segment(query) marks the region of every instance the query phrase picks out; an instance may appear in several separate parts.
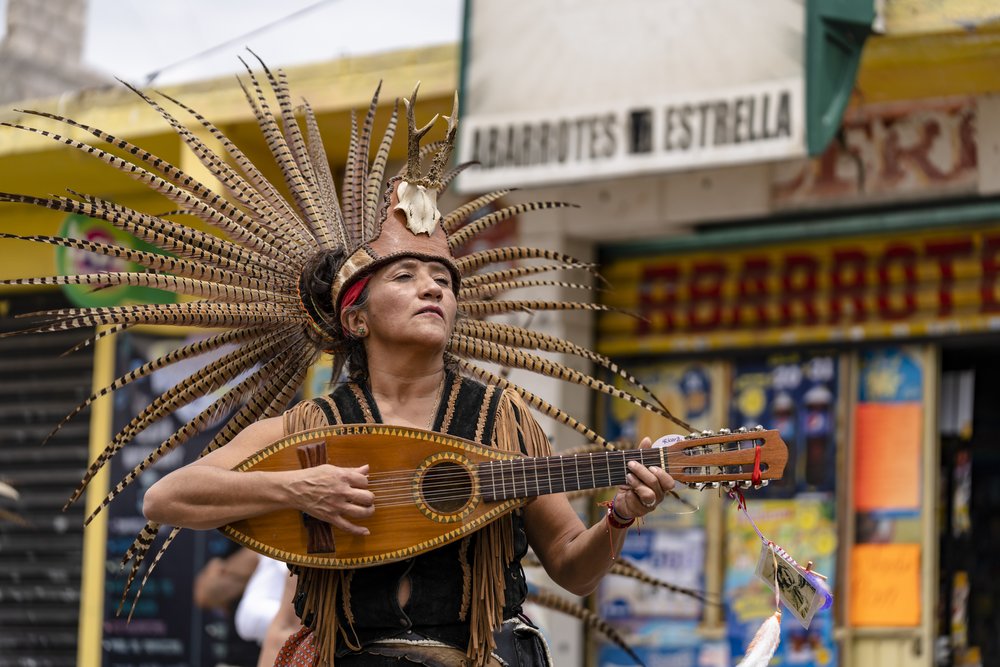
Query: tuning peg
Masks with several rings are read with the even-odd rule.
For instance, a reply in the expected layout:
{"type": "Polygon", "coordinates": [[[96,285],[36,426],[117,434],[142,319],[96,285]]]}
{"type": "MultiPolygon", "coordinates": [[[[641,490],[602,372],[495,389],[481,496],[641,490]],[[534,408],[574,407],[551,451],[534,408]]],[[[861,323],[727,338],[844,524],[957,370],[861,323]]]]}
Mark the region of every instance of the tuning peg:
{"type": "Polygon", "coordinates": [[[714,489],[714,488],[718,488],[721,484],[718,482],[709,482],[705,483],[705,488],[714,489]]]}
{"type": "Polygon", "coordinates": [[[763,426],[758,424],[754,427],[754,431],[764,431],[765,429],[763,426]]]}
{"type": "Polygon", "coordinates": [[[724,435],[728,435],[732,433],[731,429],[727,428],[723,428],[719,430],[719,434],[724,435]]]}
{"type": "Polygon", "coordinates": [[[753,483],[748,480],[744,480],[739,482],[739,487],[743,489],[747,489],[751,488],[752,484],[753,483]]]}
{"type": "Polygon", "coordinates": [[[700,435],[697,431],[692,431],[691,433],[685,436],[685,439],[694,439],[700,437],[700,435]]]}
{"type": "Polygon", "coordinates": [[[687,485],[693,489],[699,491],[703,490],[705,487],[705,482],[692,482],[687,485]]]}
{"type": "Polygon", "coordinates": [[[762,479],[759,484],[758,487],[759,488],[763,487],[768,486],[770,480],[766,479],[762,479]]]}
{"type": "Polygon", "coordinates": [[[701,433],[701,437],[710,437],[714,435],[714,431],[710,430],[703,430],[701,433]]]}
{"type": "Polygon", "coordinates": [[[744,426],[742,426],[738,428],[738,433],[748,433],[748,429],[744,426]]]}

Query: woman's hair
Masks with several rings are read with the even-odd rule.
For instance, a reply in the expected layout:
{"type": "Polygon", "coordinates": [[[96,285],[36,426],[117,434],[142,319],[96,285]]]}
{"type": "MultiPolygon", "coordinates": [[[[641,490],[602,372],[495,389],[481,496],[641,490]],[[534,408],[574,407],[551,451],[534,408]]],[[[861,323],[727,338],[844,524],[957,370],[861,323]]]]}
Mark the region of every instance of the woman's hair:
{"type": "MultiPolygon", "coordinates": [[[[336,275],[345,259],[343,251],[339,249],[317,253],[304,264],[300,287],[302,300],[315,323],[326,331],[332,339],[340,341],[330,352],[334,355],[334,373],[333,382],[338,382],[340,372],[345,362],[349,378],[353,381],[359,382],[367,380],[367,360],[363,342],[349,332],[344,331],[332,300],[332,286],[336,275]]],[[[369,291],[367,285],[353,304],[345,309],[345,313],[358,312],[367,306],[369,291]]]]}

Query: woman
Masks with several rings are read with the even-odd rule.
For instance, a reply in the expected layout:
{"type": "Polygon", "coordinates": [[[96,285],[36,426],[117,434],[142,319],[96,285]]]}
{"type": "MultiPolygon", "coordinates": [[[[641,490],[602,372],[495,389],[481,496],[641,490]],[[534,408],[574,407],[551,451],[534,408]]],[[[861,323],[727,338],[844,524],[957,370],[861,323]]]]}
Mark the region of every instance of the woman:
{"type": "MultiPolygon", "coordinates": [[[[359,393],[374,415],[372,421],[423,429],[441,428],[448,397],[458,392],[453,387],[464,382],[445,366],[445,349],[453,333],[458,309],[448,257],[433,260],[423,251],[419,256],[400,256],[369,274],[356,300],[339,308],[339,323],[359,347],[353,359],[367,359],[366,367],[350,367],[352,381],[339,390],[341,400],[359,393]]],[[[225,446],[157,482],[145,495],[145,513],[150,520],[192,528],[211,528],[276,509],[293,507],[351,533],[364,534],[369,530],[354,522],[374,515],[374,497],[367,487],[367,467],[341,468],[333,464],[285,472],[236,473],[230,470],[245,458],[287,434],[324,422],[315,404],[307,402],[279,418],[266,419],[253,424],[225,446]]],[[[627,485],[618,490],[608,518],[586,528],[562,493],[535,498],[523,511],[523,529],[528,542],[552,580],[576,596],[592,593],[613,561],[633,520],[653,510],[675,483],[665,471],[631,462],[627,485]]],[[[422,599],[433,597],[430,592],[414,590],[405,570],[414,566],[405,562],[402,575],[396,565],[371,568],[386,572],[360,573],[372,588],[382,588],[375,583],[391,574],[398,607],[368,612],[376,620],[380,614],[395,625],[397,616],[411,623],[385,638],[388,622],[368,629],[355,623],[351,631],[362,639],[353,652],[339,644],[337,664],[397,664],[394,657],[378,657],[365,651],[365,646],[385,639],[425,637],[464,649],[465,632],[442,631],[437,618],[428,631],[426,613],[410,618],[408,607],[412,594],[422,599]]],[[[548,455],[548,441],[514,391],[501,392],[496,411],[505,420],[516,420],[523,436],[518,444],[528,456],[548,455]]],[[[421,572],[419,585],[460,595],[462,568],[442,566],[436,576],[421,572]]],[[[505,601],[507,620],[518,615],[526,589],[507,582],[505,593],[519,594],[519,599],[505,601]]],[[[514,578],[523,577],[516,561],[505,563],[514,578]]],[[[366,594],[364,585],[350,588],[352,600],[366,594]]],[[[418,558],[436,560],[444,557],[437,554],[418,558]]],[[[430,610],[448,605],[428,604],[430,610]]]]}

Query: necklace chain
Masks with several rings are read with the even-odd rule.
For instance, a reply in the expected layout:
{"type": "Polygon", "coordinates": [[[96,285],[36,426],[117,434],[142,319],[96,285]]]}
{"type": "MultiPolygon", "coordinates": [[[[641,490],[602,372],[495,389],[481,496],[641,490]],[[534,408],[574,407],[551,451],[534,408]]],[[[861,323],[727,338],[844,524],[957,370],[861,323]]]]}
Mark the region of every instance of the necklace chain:
{"type": "Polygon", "coordinates": [[[431,431],[433,430],[434,423],[440,407],[440,401],[445,383],[445,376],[441,380],[438,386],[432,406],[429,418],[426,426],[426,430],[431,431]]]}

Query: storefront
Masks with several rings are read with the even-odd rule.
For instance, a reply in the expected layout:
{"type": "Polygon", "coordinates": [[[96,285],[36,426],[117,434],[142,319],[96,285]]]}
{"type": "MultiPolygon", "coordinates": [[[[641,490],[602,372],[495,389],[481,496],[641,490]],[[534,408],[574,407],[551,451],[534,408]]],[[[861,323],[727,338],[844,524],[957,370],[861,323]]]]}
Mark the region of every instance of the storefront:
{"type": "MultiPolygon", "coordinates": [[[[1000,255],[1000,208],[953,205],[948,217],[955,221],[983,215],[982,222],[941,225],[935,208],[889,214],[878,233],[857,233],[872,221],[846,218],[828,224],[823,237],[748,244],[741,232],[706,234],[699,249],[689,237],[660,247],[606,246],[602,261],[605,275],[616,287],[605,303],[635,313],[609,312],[598,320],[599,349],[624,364],[696,429],[761,425],[778,430],[790,448],[784,479],[748,495],[749,513],[765,537],[828,577],[838,602],[831,613],[817,615],[807,631],[788,613],[783,620],[782,664],[929,664],[935,645],[987,649],[996,634],[982,627],[996,616],[989,597],[969,605],[970,591],[990,591],[995,580],[973,554],[988,546],[996,471],[989,452],[991,428],[988,400],[996,390],[984,372],[1000,323],[996,269],[1000,255]]],[[[689,652],[691,665],[720,652],[738,655],[762,620],[774,611],[773,595],[754,575],[761,539],[729,499],[710,503],[702,491],[699,502],[722,515],[717,521],[667,514],[630,546],[639,562],[661,562],[659,574],[670,582],[708,590],[725,603],[725,615],[688,604],[647,604],[617,588],[602,595],[653,655],[689,652]],[[662,561],[679,548],[685,556],[662,561]]],[[[631,438],[675,428],[621,404],[607,404],[603,413],[609,435],[631,438]]],[[[620,664],[610,656],[600,664],[620,664]]]]}

